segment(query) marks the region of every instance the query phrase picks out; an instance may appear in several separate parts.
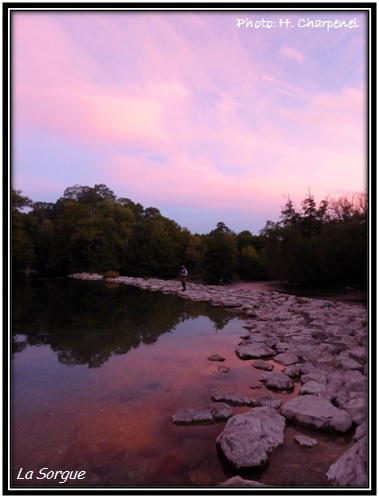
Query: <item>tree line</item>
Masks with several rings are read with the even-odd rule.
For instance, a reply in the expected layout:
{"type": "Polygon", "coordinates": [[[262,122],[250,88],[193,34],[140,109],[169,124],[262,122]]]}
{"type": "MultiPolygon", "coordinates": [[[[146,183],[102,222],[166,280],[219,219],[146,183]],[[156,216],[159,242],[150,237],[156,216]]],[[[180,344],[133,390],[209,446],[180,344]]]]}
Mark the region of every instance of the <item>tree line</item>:
{"type": "Polygon", "coordinates": [[[367,195],[363,194],[332,199],[325,198],[318,205],[309,191],[298,209],[289,196],[277,222],[269,221],[257,236],[246,230],[236,234],[221,221],[209,234],[194,234],[174,221],[163,216],[157,208],[143,206],[127,198],[117,198],[112,190],[102,183],[92,187],[77,185],[66,188],[63,195],[55,203],[33,202],[19,190],[12,189],[12,231],[11,235],[12,273],[33,269],[41,275],[60,276],[82,271],[101,273],[116,271],[123,275],[166,278],[176,278],[182,264],[186,264],[191,279],[211,283],[273,279],[313,286],[352,285],[363,285],[367,284],[368,252],[368,208],[367,195]]]}

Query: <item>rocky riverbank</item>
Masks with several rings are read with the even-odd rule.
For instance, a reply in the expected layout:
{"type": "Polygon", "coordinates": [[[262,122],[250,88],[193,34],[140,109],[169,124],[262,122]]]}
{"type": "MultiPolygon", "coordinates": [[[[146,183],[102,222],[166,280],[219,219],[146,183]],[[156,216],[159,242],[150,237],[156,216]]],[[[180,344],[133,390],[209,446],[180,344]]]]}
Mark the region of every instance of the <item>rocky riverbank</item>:
{"type": "MultiPolygon", "coordinates": [[[[241,342],[236,345],[235,353],[242,360],[253,360],[253,366],[263,371],[258,381],[272,392],[291,392],[294,388],[294,382],[300,382],[299,395],[282,404],[274,396],[259,401],[241,396],[237,393],[212,393],[212,403],[205,407],[185,408],[172,416],[172,423],[180,425],[214,423],[221,420],[226,421],[224,429],[217,438],[216,443],[220,455],[237,476],[219,485],[224,486],[262,486],[264,484],[242,478],[247,471],[268,467],[271,453],[283,443],[286,423],[319,431],[342,434],[352,432],[354,444],[327,470],[327,478],[332,486],[368,487],[368,363],[367,350],[368,344],[367,311],[363,305],[307,298],[278,293],[189,283],[185,292],[181,290],[180,282],[128,277],[119,277],[107,280],[155,291],[179,295],[185,299],[204,301],[236,311],[245,316],[245,323],[241,342]],[[250,406],[248,411],[233,416],[230,406],[250,406]],[[283,366],[280,373],[272,371],[272,361],[283,366]]],[[[296,442],[312,451],[318,441],[300,436],[296,442]]],[[[102,275],[79,273],[69,277],[90,280],[103,280],[102,275]]],[[[216,354],[209,361],[223,361],[216,354]]]]}

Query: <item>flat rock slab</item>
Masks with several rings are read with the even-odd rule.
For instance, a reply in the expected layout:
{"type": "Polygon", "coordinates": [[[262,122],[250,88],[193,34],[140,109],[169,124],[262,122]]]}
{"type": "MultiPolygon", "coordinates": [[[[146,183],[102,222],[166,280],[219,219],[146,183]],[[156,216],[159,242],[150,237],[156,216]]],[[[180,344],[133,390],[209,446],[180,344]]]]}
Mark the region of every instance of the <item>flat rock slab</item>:
{"type": "Polygon", "coordinates": [[[210,356],[207,359],[210,361],[217,361],[221,362],[225,361],[225,358],[218,354],[214,354],[210,356]]]}
{"type": "Polygon", "coordinates": [[[275,448],[282,444],[284,440],[285,419],[280,415],[271,407],[261,407],[250,410],[249,412],[236,415],[229,419],[224,430],[217,438],[216,443],[218,449],[226,461],[235,471],[242,472],[252,469],[261,469],[267,467],[269,463],[269,456],[275,448]]]}
{"type": "Polygon", "coordinates": [[[273,365],[263,360],[255,360],[252,364],[252,365],[254,368],[266,371],[272,371],[273,369],[273,365]]]}
{"type": "Polygon", "coordinates": [[[180,425],[201,425],[212,424],[215,422],[212,414],[210,408],[190,408],[186,409],[179,410],[176,414],[172,416],[171,420],[173,424],[180,425]]]}
{"type": "Polygon", "coordinates": [[[206,425],[228,420],[233,415],[233,410],[228,404],[216,402],[205,407],[199,408],[191,408],[179,410],[171,419],[172,423],[178,425],[206,425]]]}
{"type": "Polygon", "coordinates": [[[231,418],[233,414],[233,410],[230,405],[220,402],[215,402],[211,404],[208,407],[211,411],[213,417],[215,421],[225,421],[231,418]]]}
{"type": "Polygon", "coordinates": [[[265,372],[259,377],[259,381],[265,384],[268,389],[276,391],[286,391],[293,392],[295,385],[291,378],[286,375],[282,373],[270,372],[265,372]]]}
{"type": "Polygon", "coordinates": [[[335,407],[329,400],[311,395],[304,395],[292,399],[285,403],[281,408],[281,414],[288,420],[301,426],[323,431],[344,433],[350,429],[352,425],[352,417],[348,412],[335,407]]]}
{"type": "Polygon", "coordinates": [[[245,360],[252,359],[269,358],[274,356],[275,352],[272,348],[263,343],[258,342],[254,342],[250,340],[245,340],[237,347],[235,351],[237,356],[241,359],[245,360]]]}
{"type": "Polygon", "coordinates": [[[227,392],[219,391],[212,394],[211,397],[214,402],[219,402],[226,403],[232,406],[248,406],[252,407],[255,406],[259,406],[259,403],[255,400],[241,395],[237,393],[231,392],[227,392]]]}

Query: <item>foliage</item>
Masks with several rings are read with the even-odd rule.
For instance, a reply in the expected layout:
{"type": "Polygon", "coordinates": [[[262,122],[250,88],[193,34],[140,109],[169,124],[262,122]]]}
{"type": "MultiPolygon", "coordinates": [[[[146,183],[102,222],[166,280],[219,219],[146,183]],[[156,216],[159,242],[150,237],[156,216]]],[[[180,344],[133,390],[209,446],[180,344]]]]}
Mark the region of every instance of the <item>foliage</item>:
{"type": "Polygon", "coordinates": [[[290,198],[282,210],[280,223],[267,222],[261,234],[264,238],[270,278],[276,278],[305,285],[316,285],[365,284],[367,276],[367,197],[363,195],[343,198],[333,200],[323,199],[317,207],[312,195],[308,193],[301,206],[301,212],[296,210],[290,198]]]}
{"type": "Polygon", "coordinates": [[[109,278],[118,278],[120,276],[119,272],[110,270],[103,274],[103,277],[104,279],[109,278]]]}
{"type": "Polygon", "coordinates": [[[111,268],[119,274],[145,277],[176,278],[182,264],[186,264],[190,279],[216,283],[225,283],[239,279],[250,280],[273,278],[305,285],[332,285],[365,284],[367,280],[367,195],[362,195],[333,199],[325,198],[318,205],[309,191],[298,209],[288,196],[277,223],[269,220],[257,236],[246,230],[236,234],[221,221],[208,235],[191,234],[189,230],[181,227],[174,221],[163,216],[157,208],[143,206],[125,197],[118,198],[104,183],[92,187],[76,185],[66,188],[63,195],[54,203],[33,202],[20,191],[12,189],[12,272],[36,269],[42,274],[65,275],[79,271],[105,273],[111,268]]]}

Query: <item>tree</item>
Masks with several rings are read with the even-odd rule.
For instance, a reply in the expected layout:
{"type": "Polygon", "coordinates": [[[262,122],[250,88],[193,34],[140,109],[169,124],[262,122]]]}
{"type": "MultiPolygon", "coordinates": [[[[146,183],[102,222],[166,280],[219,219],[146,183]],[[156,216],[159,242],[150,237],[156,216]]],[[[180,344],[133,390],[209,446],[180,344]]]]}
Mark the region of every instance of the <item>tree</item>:
{"type": "Polygon", "coordinates": [[[242,280],[254,280],[264,278],[266,273],[263,248],[262,237],[253,235],[248,231],[246,230],[239,233],[236,238],[238,249],[238,254],[236,268],[237,273],[242,280]]]}
{"type": "Polygon", "coordinates": [[[36,256],[35,252],[33,239],[28,230],[28,215],[22,212],[22,210],[32,205],[32,201],[27,197],[22,195],[22,190],[16,190],[12,188],[11,202],[12,202],[11,224],[12,238],[11,243],[12,265],[12,271],[14,272],[24,270],[32,267],[36,260],[36,256]]]}
{"type": "Polygon", "coordinates": [[[21,196],[22,192],[23,191],[12,188],[11,193],[11,200],[12,212],[16,211],[21,212],[24,208],[32,206],[33,203],[31,199],[25,196],[21,196]]]}
{"type": "Polygon", "coordinates": [[[301,216],[300,215],[296,210],[293,202],[288,195],[287,200],[287,201],[285,205],[282,209],[280,217],[282,226],[295,226],[295,227],[299,225],[301,216]]]}
{"type": "Polygon", "coordinates": [[[185,250],[185,261],[189,270],[191,271],[191,278],[201,279],[204,277],[203,264],[204,250],[203,237],[197,234],[192,235],[188,232],[188,241],[187,246],[185,250]]]}
{"type": "Polygon", "coordinates": [[[237,249],[236,236],[223,222],[219,222],[214,230],[213,230],[206,236],[204,241],[205,243],[204,261],[205,269],[204,268],[206,279],[210,282],[225,282],[235,280],[235,269],[237,254],[237,249]]]}
{"type": "Polygon", "coordinates": [[[301,212],[297,212],[294,208],[293,203],[289,200],[282,211],[280,223],[267,222],[261,233],[265,240],[265,246],[270,276],[276,278],[305,285],[321,286],[351,282],[365,282],[367,270],[367,230],[365,210],[366,202],[360,196],[358,201],[346,198],[335,200],[324,199],[317,205],[312,194],[309,191],[301,205],[301,212]]]}

